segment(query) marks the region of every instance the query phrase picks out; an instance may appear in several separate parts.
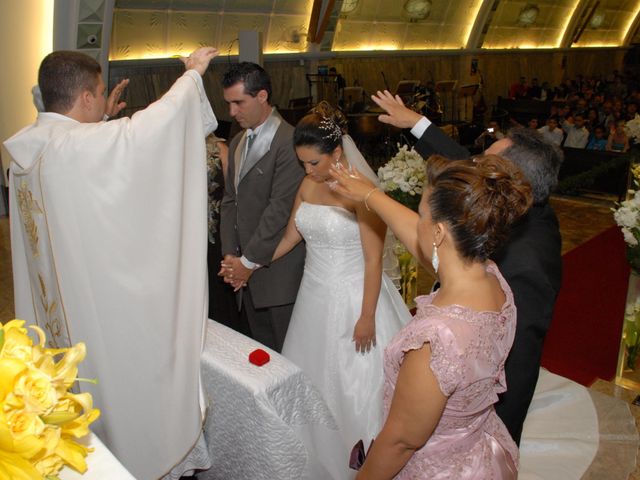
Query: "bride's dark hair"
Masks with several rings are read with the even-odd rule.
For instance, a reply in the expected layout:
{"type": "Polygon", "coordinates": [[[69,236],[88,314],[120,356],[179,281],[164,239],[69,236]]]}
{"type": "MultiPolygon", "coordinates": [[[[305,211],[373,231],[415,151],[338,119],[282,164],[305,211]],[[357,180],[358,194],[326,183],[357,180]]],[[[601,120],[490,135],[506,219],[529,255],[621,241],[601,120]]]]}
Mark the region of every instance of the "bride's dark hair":
{"type": "Polygon", "coordinates": [[[304,117],[297,124],[294,131],[294,146],[312,146],[318,149],[321,153],[326,154],[331,153],[338,145],[342,146],[342,136],[345,131],[347,121],[344,115],[339,109],[335,108],[325,101],[322,101],[316,106],[304,117]]]}

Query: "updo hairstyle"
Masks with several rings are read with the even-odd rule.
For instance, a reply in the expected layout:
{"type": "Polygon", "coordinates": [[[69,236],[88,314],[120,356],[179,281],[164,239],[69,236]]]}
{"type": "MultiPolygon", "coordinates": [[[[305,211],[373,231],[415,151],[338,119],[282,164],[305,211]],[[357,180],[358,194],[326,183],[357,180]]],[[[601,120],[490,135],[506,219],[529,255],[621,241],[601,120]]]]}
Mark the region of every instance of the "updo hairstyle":
{"type": "Polygon", "coordinates": [[[526,213],[532,204],[531,188],[518,167],[496,155],[487,155],[465,160],[452,161],[434,154],[427,160],[427,178],[428,204],[433,221],[446,223],[450,229],[455,246],[462,257],[472,261],[485,261],[500,247],[504,244],[510,232],[512,224],[526,213]]]}
{"type": "Polygon", "coordinates": [[[317,148],[320,153],[325,154],[331,153],[338,145],[342,146],[342,136],[345,132],[346,123],[346,119],[342,112],[325,101],[323,101],[316,106],[297,123],[294,132],[294,146],[311,146],[317,148]]]}

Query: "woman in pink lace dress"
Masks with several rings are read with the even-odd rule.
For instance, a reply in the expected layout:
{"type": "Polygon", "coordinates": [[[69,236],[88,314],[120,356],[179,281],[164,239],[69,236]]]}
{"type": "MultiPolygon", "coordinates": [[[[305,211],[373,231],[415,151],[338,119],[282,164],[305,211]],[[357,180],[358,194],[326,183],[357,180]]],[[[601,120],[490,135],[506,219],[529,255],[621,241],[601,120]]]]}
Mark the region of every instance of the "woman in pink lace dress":
{"type": "Polygon", "coordinates": [[[488,258],[506,239],[512,223],[525,213],[531,204],[531,191],[516,167],[496,156],[478,157],[472,160],[451,161],[433,155],[427,163],[427,179],[419,216],[389,198],[365,180],[342,170],[331,172],[338,183],[336,190],[352,199],[362,201],[379,215],[414,255],[431,263],[441,281],[438,292],[417,299],[417,315],[391,341],[385,351],[385,425],[375,441],[357,479],[517,479],[518,449],[493,407],[498,398],[497,394],[505,391],[504,363],[514,338],[516,322],[516,312],[511,291],[495,265],[488,258]]]}

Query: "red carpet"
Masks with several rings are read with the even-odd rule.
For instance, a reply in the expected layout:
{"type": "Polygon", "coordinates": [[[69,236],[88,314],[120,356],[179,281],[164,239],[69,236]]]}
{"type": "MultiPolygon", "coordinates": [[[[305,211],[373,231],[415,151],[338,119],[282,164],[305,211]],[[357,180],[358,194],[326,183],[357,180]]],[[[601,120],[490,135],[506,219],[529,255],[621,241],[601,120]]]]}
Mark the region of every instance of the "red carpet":
{"type": "Polygon", "coordinates": [[[563,256],[563,282],[555,308],[553,320],[545,342],[542,360],[542,365],[551,371],[588,386],[598,378],[610,381],[615,375],[626,298],[629,269],[624,253],[625,245],[619,228],[614,226],[563,256]]]}

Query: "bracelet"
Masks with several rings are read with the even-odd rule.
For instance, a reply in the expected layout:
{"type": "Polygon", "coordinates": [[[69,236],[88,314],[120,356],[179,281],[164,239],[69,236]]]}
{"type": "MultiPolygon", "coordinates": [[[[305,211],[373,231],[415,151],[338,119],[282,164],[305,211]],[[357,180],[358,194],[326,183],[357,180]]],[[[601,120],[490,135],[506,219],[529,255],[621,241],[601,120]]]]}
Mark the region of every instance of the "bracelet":
{"type": "Polygon", "coordinates": [[[371,211],[371,210],[367,202],[368,202],[368,200],[373,193],[379,189],[376,187],[374,187],[366,194],[363,201],[367,210],[367,211],[371,211]]]}

